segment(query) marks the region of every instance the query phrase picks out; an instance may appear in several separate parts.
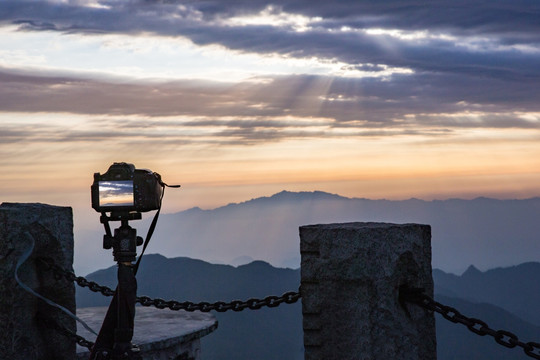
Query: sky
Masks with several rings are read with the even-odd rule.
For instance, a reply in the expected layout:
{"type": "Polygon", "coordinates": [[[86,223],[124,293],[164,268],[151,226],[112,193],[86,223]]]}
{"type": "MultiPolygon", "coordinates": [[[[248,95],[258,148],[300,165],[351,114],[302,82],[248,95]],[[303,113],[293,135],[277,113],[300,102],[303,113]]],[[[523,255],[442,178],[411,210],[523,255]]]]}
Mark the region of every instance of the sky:
{"type": "Polygon", "coordinates": [[[540,197],[540,4],[537,0],[335,1],[294,0],[275,2],[256,0],[243,1],[57,0],[43,1],[1,0],[0,11],[0,202],[44,202],[74,208],[76,228],[100,226],[98,215],[90,207],[90,187],[95,172],[104,173],[113,162],[127,162],[159,173],[168,184],[182,184],[182,189],[167,189],[163,212],[175,212],[193,207],[212,208],[278,192],[320,190],[351,197],[398,199],[432,199],[490,197],[502,199],[540,197]]]}

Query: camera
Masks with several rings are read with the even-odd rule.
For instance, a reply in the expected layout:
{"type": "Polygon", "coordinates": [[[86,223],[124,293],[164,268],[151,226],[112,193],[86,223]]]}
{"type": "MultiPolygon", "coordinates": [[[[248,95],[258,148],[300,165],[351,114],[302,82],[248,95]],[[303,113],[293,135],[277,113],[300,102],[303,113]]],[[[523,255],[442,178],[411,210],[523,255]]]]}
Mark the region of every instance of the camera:
{"type": "Polygon", "coordinates": [[[99,212],[125,213],[134,212],[145,212],[159,209],[164,186],[160,175],[149,170],[143,169],[136,169],[133,164],[121,162],[112,164],[105,174],[94,173],[94,181],[91,187],[92,208],[99,212]]]}

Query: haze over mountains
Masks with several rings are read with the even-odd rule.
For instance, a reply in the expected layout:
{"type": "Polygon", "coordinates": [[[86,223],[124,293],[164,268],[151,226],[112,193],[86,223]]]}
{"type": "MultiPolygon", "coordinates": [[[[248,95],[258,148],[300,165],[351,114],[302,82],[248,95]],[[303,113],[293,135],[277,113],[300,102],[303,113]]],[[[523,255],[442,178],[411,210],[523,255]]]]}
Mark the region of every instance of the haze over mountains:
{"type": "Polygon", "coordinates": [[[432,225],[433,267],[461,274],[471,263],[481,269],[486,269],[540,260],[540,198],[525,200],[500,200],[481,198],[466,200],[423,201],[416,199],[401,201],[351,199],[323,192],[288,192],[284,191],[269,197],[259,198],[237,204],[232,204],[212,210],[192,209],[175,214],[163,215],[160,219],[154,237],[156,246],[151,250],[170,256],[186,256],[210,261],[227,263],[240,256],[246,256],[267,261],[275,266],[297,268],[300,260],[298,227],[306,224],[359,221],[376,221],[398,223],[421,223],[432,225]]]}
{"type": "MultiPolygon", "coordinates": [[[[323,192],[291,192],[283,191],[272,196],[258,198],[209,210],[195,208],[172,214],[162,214],[147,252],[159,253],[169,257],[185,256],[215,263],[241,264],[253,259],[264,260],[278,267],[298,268],[300,263],[298,227],[307,224],[360,221],[373,221],[397,223],[419,223],[432,225],[432,252],[433,267],[449,272],[460,274],[471,264],[482,270],[540,260],[540,198],[521,200],[500,200],[484,198],[469,200],[454,199],[427,201],[415,199],[397,201],[348,198],[323,192]]],[[[101,249],[102,228],[96,225],[95,231],[75,234],[77,243],[86,247],[83,252],[85,256],[76,258],[75,266],[90,271],[109,266],[112,262],[111,256],[101,249]]],[[[145,220],[131,223],[143,237],[151,220],[151,215],[145,215],[145,220]]]]}
{"type": "MultiPolygon", "coordinates": [[[[229,300],[280,294],[297,289],[299,282],[299,226],[308,224],[359,221],[376,221],[398,223],[422,223],[432,225],[433,268],[443,269],[433,271],[437,300],[459,309],[464,315],[481,318],[494,328],[515,332],[523,341],[538,341],[540,337],[540,284],[537,280],[540,276],[540,198],[521,200],[501,200],[489,199],[425,201],[416,199],[400,201],[352,199],[322,192],[305,192],[295,193],[283,191],[270,197],[259,198],[210,210],[195,208],[177,213],[161,215],[148,252],[160,253],[166,256],[150,255],[143,260],[139,274],[139,294],[168,299],[199,301],[229,300]],[[210,264],[204,261],[228,263],[242,266],[210,264]],[[252,259],[261,259],[283,269],[277,269],[266,263],[252,259]]],[[[216,314],[221,325],[216,333],[203,340],[204,358],[224,360],[234,353],[236,359],[302,359],[301,307],[298,303],[273,309],[216,314]]],[[[442,360],[467,359],[521,359],[526,357],[520,349],[505,349],[488,337],[479,337],[462,326],[450,323],[437,315],[438,358],[442,360]]],[[[89,278],[105,284],[114,285],[117,273],[108,255],[100,258],[108,269],[91,274],[89,278]]],[[[77,291],[77,306],[106,305],[110,300],[98,295],[77,291]]],[[[133,224],[142,236],[151,219],[133,224]]],[[[102,237],[97,230],[93,237],[102,237]]]]}
{"type": "Polygon", "coordinates": [[[522,318],[532,323],[540,325],[540,284],[538,280],[540,275],[540,262],[530,262],[511,267],[492,269],[483,273],[472,266],[460,276],[445,273],[440,270],[434,269],[433,274],[435,285],[435,293],[449,297],[455,297],[478,303],[489,303],[505,309],[522,318]]]}

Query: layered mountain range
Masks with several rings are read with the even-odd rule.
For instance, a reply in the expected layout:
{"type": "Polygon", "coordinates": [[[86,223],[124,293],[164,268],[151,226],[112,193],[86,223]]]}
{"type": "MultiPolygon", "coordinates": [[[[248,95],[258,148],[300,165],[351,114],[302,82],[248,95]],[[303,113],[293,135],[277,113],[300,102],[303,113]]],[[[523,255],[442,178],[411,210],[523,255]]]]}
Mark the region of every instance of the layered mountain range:
{"type": "MultiPolygon", "coordinates": [[[[138,274],[139,294],[182,301],[227,301],[282,294],[288,291],[297,291],[300,280],[299,226],[308,224],[363,221],[430,224],[432,229],[433,267],[440,270],[433,270],[436,300],[455,307],[465,315],[483,320],[493,328],[515,332],[524,342],[540,340],[540,263],[536,262],[540,253],[540,198],[521,200],[500,200],[481,198],[470,200],[453,199],[428,201],[413,199],[400,201],[353,199],[323,192],[283,192],[269,196],[208,210],[196,208],[172,214],[162,214],[148,251],[164,254],[145,256],[138,274]]],[[[209,359],[244,359],[303,359],[302,320],[300,303],[252,311],[216,313],[220,325],[218,331],[203,339],[203,359],[209,359]]],[[[523,359],[525,355],[521,349],[508,349],[499,345],[489,336],[481,337],[472,333],[464,326],[451,323],[437,315],[438,360],[471,359],[523,359]]],[[[77,294],[78,307],[107,305],[110,299],[80,289],[77,294]]],[[[111,286],[116,282],[115,266],[89,274],[89,279],[111,286]]],[[[142,234],[150,219],[135,224],[142,234]]]]}
{"type": "MultiPolygon", "coordinates": [[[[326,223],[361,222],[417,223],[430,225],[432,230],[432,267],[451,273],[462,273],[471,263],[483,270],[540,260],[540,198],[520,200],[501,200],[482,198],[468,200],[454,199],[429,201],[414,199],[397,201],[350,198],[318,191],[310,192],[291,192],[283,191],[268,197],[262,197],[209,210],[195,208],[175,213],[161,214],[147,252],[163,254],[168,257],[189,257],[210,262],[236,265],[255,259],[266,261],[276,267],[300,267],[299,242],[299,227],[303,225],[326,223]]],[[[97,226],[90,230],[75,230],[76,248],[75,267],[85,274],[110,265],[112,261],[110,254],[103,251],[99,240],[103,235],[103,227],[97,226]]],[[[131,223],[143,237],[151,222],[152,214],[145,214],[145,220],[131,223]]]]}
{"type": "Polygon", "coordinates": [[[540,260],[540,198],[521,200],[499,200],[484,198],[469,200],[454,199],[427,201],[415,199],[397,201],[348,198],[323,192],[291,192],[283,191],[272,196],[259,198],[210,210],[193,209],[161,216],[149,250],[169,257],[186,256],[216,263],[231,263],[231,259],[244,256],[266,261],[277,267],[287,267],[296,268],[300,265],[298,228],[303,225],[322,223],[347,222],[367,222],[412,223],[429,224],[432,229],[432,245],[433,267],[449,272],[462,273],[471,263],[482,270],[540,260]]]}
{"type": "MultiPolygon", "coordinates": [[[[189,258],[167,258],[161,255],[145,255],[138,274],[139,294],[181,301],[207,302],[241,300],[254,297],[263,298],[268,295],[280,295],[288,291],[297,291],[300,280],[299,269],[276,268],[263,261],[256,261],[236,267],[229,265],[214,264],[189,258]]],[[[538,341],[540,337],[540,306],[540,284],[537,280],[540,276],[540,263],[525,263],[517,266],[495,269],[483,272],[471,266],[466,272],[459,276],[438,270],[433,271],[436,300],[456,308],[464,315],[481,319],[494,329],[503,329],[515,333],[523,341],[538,341]]],[[[289,305],[283,304],[276,308],[236,312],[216,313],[219,323],[218,331],[203,339],[203,359],[303,359],[302,317],[300,303],[289,305]]],[[[508,349],[499,345],[489,336],[481,337],[471,332],[464,326],[452,323],[437,315],[438,360],[468,359],[485,360],[502,359],[524,359],[525,355],[521,349],[508,349]]],[[[83,289],[77,289],[77,307],[107,306],[110,299],[83,289]]],[[[116,267],[111,267],[88,275],[88,279],[113,287],[116,281],[116,267]]]]}

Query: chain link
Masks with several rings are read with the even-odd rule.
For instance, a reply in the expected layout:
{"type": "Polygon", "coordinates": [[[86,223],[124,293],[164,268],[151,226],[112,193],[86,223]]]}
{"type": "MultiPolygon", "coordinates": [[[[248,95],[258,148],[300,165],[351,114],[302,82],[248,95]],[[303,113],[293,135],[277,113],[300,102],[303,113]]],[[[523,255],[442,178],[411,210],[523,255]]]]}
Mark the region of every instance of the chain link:
{"type": "MultiPolygon", "coordinates": [[[[252,298],[244,302],[236,300],[228,303],[220,301],[213,303],[204,302],[196,303],[187,301],[183,302],[173,301],[175,300],[167,301],[159,298],[153,299],[146,296],[141,296],[136,298],[136,302],[144,306],[153,306],[159,309],[182,310],[190,312],[196,311],[207,312],[214,310],[218,312],[224,312],[230,310],[237,311],[241,311],[247,308],[256,310],[266,306],[271,308],[276,307],[283,303],[291,304],[297,302],[301,296],[299,292],[288,292],[280,296],[269,296],[263,299],[252,298]]],[[[72,272],[64,269],[57,265],[51,259],[39,258],[45,270],[51,270],[57,280],[64,278],[71,282],[73,281],[82,287],[87,287],[93,292],[98,292],[106,296],[113,296],[116,291],[106,286],[102,286],[93,281],[89,281],[83,277],[77,276],[72,272]]],[[[51,320],[47,320],[47,325],[75,341],[81,346],[91,349],[94,345],[94,343],[62,327],[51,320]]]]}
{"type": "MultiPolygon", "coordinates": [[[[230,310],[237,312],[248,308],[252,310],[257,310],[263,307],[273,308],[278,306],[283,303],[292,304],[298,301],[301,296],[299,292],[287,292],[280,296],[268,296],[263,299],[252,298],[245,301],[234,300],[228,303],[220,301],[213,303],[206,302],[194,303],[189,301],[181,302],[173,300],[168,301],[158,298],[153,299],[147,296],[138,296],[135,301],[143,306],[153,306],[159,309],[182,310],[190,312],[198,311],[205,312],[209,312],[214,310],[218,312],[224,312],[230,310]]],[[[77,276],[72,272],[62,268],[47,259],[41,259],[47,268],[53,271],[57,279],[65,278],[69,281],[75,281],[80,287],[88,287],[91,291],[101,293],[106,296],[113,296],[116,291],[106,286],[102,286],[93,281],[89,281],[83,277],[77,276]]]]}
{"type": "Polygon", "coordinates": [[[454,323],[458,323],[466,326],[469,330],[478,335],[483,336],[488,335],[493,337],[497,343],[508,348],[513,348],[517,346],[522,348],[526,355],[536,359],[540,359],[540,343],[534,342],[526,342],[520,341],[516,335],[508,331],[502,330],[495,330],[491,328],[484,322],[475,318],[470,318],[462,314],[456,309],[452,307],[444,305],[436,301],[427,295],[423,293],[424,289],[402,287],[400,290],[400,298],[410,303],[416,304],[423,308],[440,314],[446,319],[454,323]]]}
{"type": "MultiPolygon", "coordinates": [[[[464,325],[472,332],[480,336],[488,335],[493,337],[497,343],[508,348],[521,347],[527,356],[540,360],[540,343],[534,342],[522,342],[515,334],[504,330],[494,330],[481,320],[463,315],[455,308],[441,304],[422,292],[425,289],[400,287],[400,300],[415,304],[423,308],[440,314],[449,321],[464,325]]],[[[181,302],[173,300],[167,301],[160,298],[153,299],[147,296],[136,297],[136,302],[144,306],[153,306],[159,309],[182,310],[190,312],[198,311],[205,312],[215,311],[224,312],[231,310],[237,312],[246,309],[257,310],[265,306],[271,308],[276,307],[283,303],[292,304],[298,301],[301,297],[300,292],[287,292],[280,296],[268,296],[263,299],[252,298],[245,301],[235,300],[228,303],[220,301],[212,303],[206,302],[193,303],[189,301],[181,302]]],[[[113,296],[115,291],[108,287],[97,284],[60,267],[48,259],[39,259],[46,266],[46,270],[52,270],[56,279],[60,279],[63,277],[69,281],[73,281],[82,287],[88,287],[91,291],[101,293],[106,296],[113,296]]],[[[84,347],[91,348],[93,343],[61,327],[57,324],[53,324],[54,328],[66,335],[76,340],[78,344],[84,347]]]]}
{"type": "Polygon", "coordinates": [[[257,310],[265,306],[271,308],[276,307],[283,303],[290,304],[297,302],[301,296],[299,292],[288,292],[280,296],[269,296],[262,299],[252,298],[245,301],[234,300],[228,303],[220,301],[213,303],[203,302],[197,303],[189,302],[191,301],[180,302],[173,300],[168,301],[158,298],[152,299],[146,296],[137,297],[136,302],[144,306],[153,306],[159,309],[163,309],[167,308],[171,310],[184,310],[190,312],[196,311],[207,312],[213,311],[224,312],[231,310],[237,312],[246,309],[257,310]]]}
{"type": "Polygon", "coordinates": [[[64,269],[57,265],[49,259],[41,258],[39,259],[44,266],[44,270],[52,270],[55,278],[57,280],[64,278],[71,282],[76,282],[79,286],[84,287],[88,287],[92,291],[101,293],[105,296],[113,296],[116,291],[106,286],[102,286],[97,283],[93,281],[89,281],[81,276],[77,276],[72,272],[64,269]]]}

